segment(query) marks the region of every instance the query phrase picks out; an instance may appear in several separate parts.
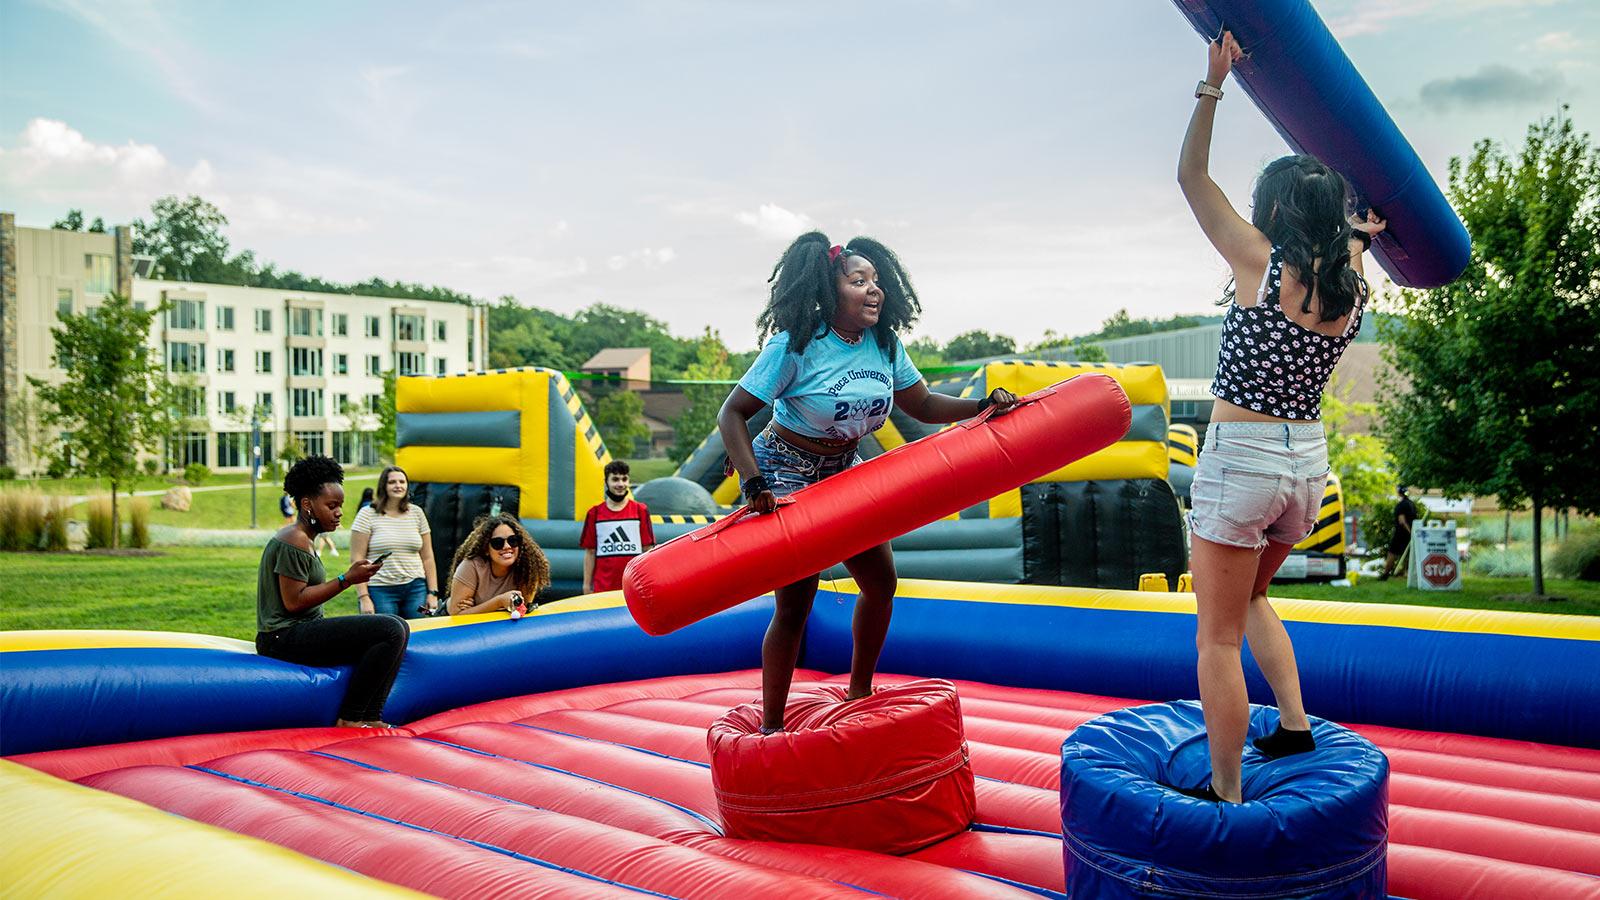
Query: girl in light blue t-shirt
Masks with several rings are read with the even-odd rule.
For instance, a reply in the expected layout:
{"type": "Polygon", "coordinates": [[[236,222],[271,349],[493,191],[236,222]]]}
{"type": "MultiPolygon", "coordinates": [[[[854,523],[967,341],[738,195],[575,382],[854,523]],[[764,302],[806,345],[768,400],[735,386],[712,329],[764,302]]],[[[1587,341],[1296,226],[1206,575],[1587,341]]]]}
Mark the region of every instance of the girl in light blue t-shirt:
{"type": "MultiPolygon", "coordinates": [[[[741,492],[755,513],[772,513],[779,498],[861,462],[855,450],[860,439],[881,426],[895,405],[923,423],[950,423],[974,416],[991,406],[1010,408],[1017,397],[999,388],[980,401],[931,393],[898,338],[920,314],[920,303],[895,253],[871,238],[857,238],[835,247],[820,231],[797,237],[774,268],[770,300],[756,321],[764,349],[722,406],[717,422],[730,462],[741,478],[741,492]],[[772,423],[752,441],[748,420],[769,404],[773,409],[772,423]]],[[[889,626],[896,576],[890,545],[885,542],[843,562],[859,587],[853,626],[855,642],[847,700],[870,695],[874,670],[889,626]]],[[[776,610],[763,644],[763,733],[779,731],[805,625],[818,585],[817,575],[776,590],[776,610]]]]}

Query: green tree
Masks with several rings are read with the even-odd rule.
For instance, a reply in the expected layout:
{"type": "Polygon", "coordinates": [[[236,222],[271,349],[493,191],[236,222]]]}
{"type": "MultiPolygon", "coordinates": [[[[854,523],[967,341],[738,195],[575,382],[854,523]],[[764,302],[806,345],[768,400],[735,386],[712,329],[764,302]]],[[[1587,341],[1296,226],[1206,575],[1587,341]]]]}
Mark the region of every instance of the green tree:
{"type": "Polygon", "coordinates": [[[84,230],[84,218],[81,209],[70,209],[64,217],[56,221],[51,225],[51,229],[79,232],[84,230]]]}
{"type": "Polygon", "coordinates": [[[1437,487],[1453,496],[1495,494],[1504,508],[1529,503],[1534,510],[1533,592],[1544,593],[1540,518],[1544,507],[1600,512],[1600,480],[1592,476],[1593,461],[1600,453],[1600,196],[1600,155],[1562,114],[1531,126],[1520,153],[1513,157],[1489,140],[1478,142],[1468,160],[1451,159],[1449,197],[1473,238],[1472,256],[1463,275],[1450,285],[1430,290],[1400,292],[1400,317],[1387,326],[1385,356],[1393,368],[1381,400],[1382,433],[1405,481],[1437,487]]]}
{"type": "Polygon", "coordinates": [[[943,351],[945,358],[951,361],[973,360],[1016,353],[1016,341],[1010,337],[979,330],[974,330],[958,335],[946,344],[943,351]]]}
{"type": "Polygon", "coordinates": [[[942,348],[938,341],[931,337],[923,337],[904,343],[905,348],[913,363],[920,369],[946,365],[942,348]]]}
{"type": "Polygon", "coordinates": [[[594,421],[608,447],[619,457],[630,457],[635,455],[640,442],[647,442],[650,437],[650,431],[644,420],[643,401],[637,393],[623,389],[617,389],[600,398],[595,405],[594,421]]]}
{"type": "Polygon", "coordinates": [[[685,393],[689,401],[687,408],[672,422],[676,438],[668,453],[674,462],[682,463],[716,425],[716,416],[732,387],[728,384],[735,376],[727,350],[718,333],[707,327],[697,342],[694,359],[683,372],[683,379],[708,383],[685,385],[685,393]]]}
{"type": "Polygon", "coordinates": [[[392,463],[396,457],[397,413],[396,395],[397,377],[395,371],[391,369],[384,372],[382,377],[384,388],[377,412],[378,426],[374,431],[374,446],[381,460],[387,463],[392,463]]]}
{"type": "Polygon", "coordinates": [[[1345,384],[1335,375],[1324,392],[1321,407],[1330,467],[1339,478],[1346,510],[1360,510],[1364,517],[1382,516],[1395,496],[1397,478],[1383,440],[1376,436],[1355,431],[1360,419],[1374,420],[1378,412],[1378,404],[1350,400],[1353,385],[1345,384]]]}
{"type": "Polygon", "coordinates": [[[542,366],[565,371],[575,369],[588,358],[575,359],[575,354],[565,345],[572,326],[570,321],[553,313],[521,305],[514,297],[506,295],[488,309],[490,339],[489,364],[490,368],[510,368],[522,366],[542,366]]]}
{"type": "Polygon", "coordinates": [[[65,373],[59,384],[28,378],[46,410],[47,423],[72,433],[54,452],[57,464],[87,476],[109,480],[112,500],[113,547],[117,545],[120,527],[117,497],[121,485],[136,478],[140,453],[154,450],[171,429],[171,389],[160,361],[146,346],[151,324],[161,310],[138,310],[126,296],[111,295],[98,307],[81,314],[67,314],[52,332],[55,347],[53,363],[65,373]]]}
{"type": "Polygon", "coordinates": [[[152,206],[152,220],[147,223],[141,219],[134,220],[134,252],[153,256],[162,275],[175,280],[231,284],[250,284],[256,269],[253,252],[247,251],[229,258],[230,243],[221,230],[229,221],[215,205],[194,194],[182,199],[170,195],[157,199],[152,206]]]}

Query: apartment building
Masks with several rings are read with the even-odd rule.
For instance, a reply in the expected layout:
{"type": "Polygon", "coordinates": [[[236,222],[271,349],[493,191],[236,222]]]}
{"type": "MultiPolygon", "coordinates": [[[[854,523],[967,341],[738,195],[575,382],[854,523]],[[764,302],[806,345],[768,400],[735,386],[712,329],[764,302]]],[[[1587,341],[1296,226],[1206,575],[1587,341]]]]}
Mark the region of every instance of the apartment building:
{"type": "MultiPolygon", "coordinates": [[[[84,312],[113,290],[126,291],[142,308],[166,307],[151,328],[150,342],[179,388],[180,411],[194,427],[175,439],[167,455],[177,467],[196,461],[218,470],[248,469],[252,455],[251,433],[259,421],[263,459],[269,462],[291,437],[308,453],[327,454],[345,464],[370,465],[379,462],[374,441],[385,370],[405,374],[443,374],[480,370],[487,356],[486,309],[455,303],[169,281],[136,277],[126,228],[108,236],[16,227],[7,215],[0,223],[0,278],[16,270],[4,295],[5,343],[0,363],[9,397],[31,376],[50,380],[61,376],[50,364],[54,345],[50,333],[63,312],[84,312]]],[[[0,461],[28,471],[34,461],[0,457],[0,461]]]]}

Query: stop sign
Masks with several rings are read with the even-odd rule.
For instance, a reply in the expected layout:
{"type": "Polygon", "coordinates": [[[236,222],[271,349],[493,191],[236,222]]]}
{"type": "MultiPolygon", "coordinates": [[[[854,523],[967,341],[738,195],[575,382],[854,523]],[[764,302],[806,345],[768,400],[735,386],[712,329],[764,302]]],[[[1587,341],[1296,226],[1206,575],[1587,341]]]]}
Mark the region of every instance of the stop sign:
{"type": "Polygon", "coordinates": [[[1449,585],[1457,578],[1457,564],[1444,554],[1435,553],[1427,556],[1423,559],[1421,566],[1421,573],[1424,579],[1436,587],[1445,587],[1449,585]]]}

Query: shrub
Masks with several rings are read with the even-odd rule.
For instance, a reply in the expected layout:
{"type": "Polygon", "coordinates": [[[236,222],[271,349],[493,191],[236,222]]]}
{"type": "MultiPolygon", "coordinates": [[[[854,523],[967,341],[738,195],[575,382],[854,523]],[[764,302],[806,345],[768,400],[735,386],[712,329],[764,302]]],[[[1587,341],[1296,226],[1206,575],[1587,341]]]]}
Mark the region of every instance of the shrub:
{"type": "Polygon", "coordinates": [[[144,460],[142,464],[143,471],[149,476],[153,476],[157,475],[160,469],[160,463],[158,459],[151,457],[144,460]]]}
{"type": "Polygon", "coordinates": [[[190,485],[200,485],[211,475],[211,471],[204,463],[192,462],[185,466],[183,470],[183,480],[190,485]]]}
{"type": "Polygon", "coordinates": [[[50,551],[63,551],[68,549],[68,524],[70,509],[66,496],[57,494],[49,498],[43,545],[43,549],[50,551]]]}
{"type": "Polygon", "coordinates": [[[150,504],[147,498],[137,497],[129,499],[128,506],[129,529],[128,546],[135,548],[147,548],[150,544],[149,519],[150,513],[150,504]]]}
{"type": "Polygon", "coordinates": [[[1600,582],[1600,530],[1586,528],[1582,530],[1575,530],[1556,549],[1549,559],[1551,570],[1560,577],[1600,582]]]}
{"type": "Polygon", "coordinates": [[[92,548],[107,548],[112,546],[112,508],[110,496],[98,495],[89,499],[87,505],[87,547],[92,548]]]}
{"type": "Polygon", "coordinates": [[[0,550],[14,551],[35,550],[40,547],[45,531],[45,499],[38,490],[0,491],[0,550]]]}
{"type": "Polygon", "coordinates": [[[65,477],[70,473],[67,464],[62,459],[52,459],[49,464],[46,470],[46,476],[51,479],[60,479],[65,477]]]}
{"type": "Polygon", "coordinates": [[[0,480],[14,480],[17,476],[16,470],[13,466],[7,465],[0,465],[0,480]]]}

